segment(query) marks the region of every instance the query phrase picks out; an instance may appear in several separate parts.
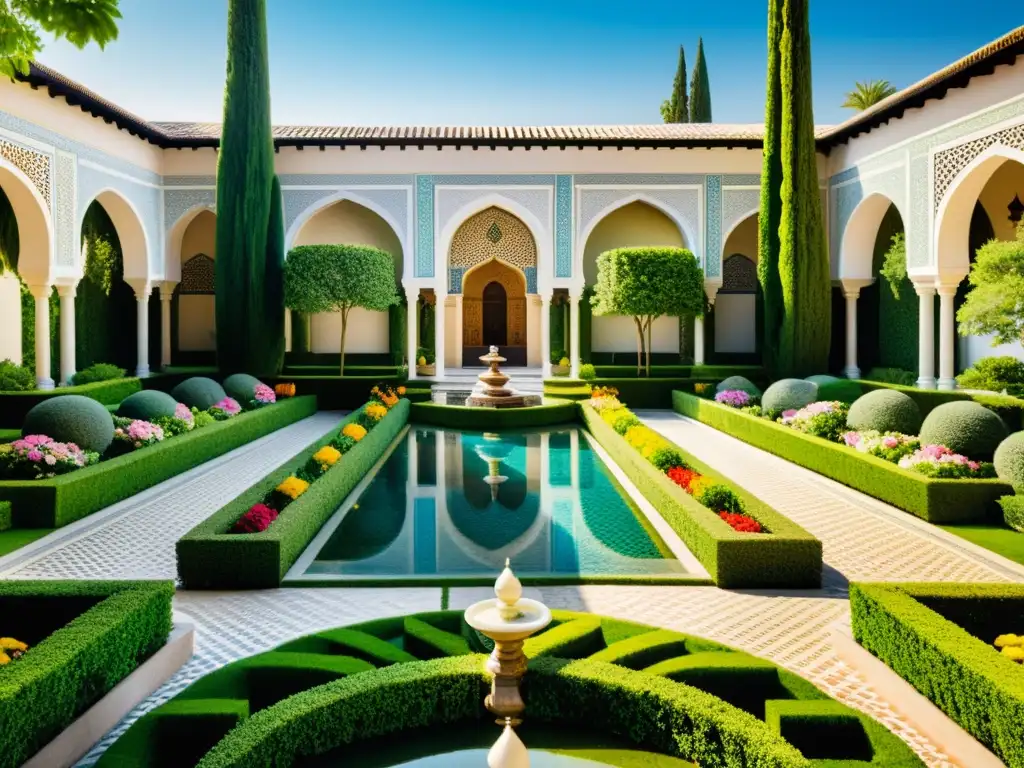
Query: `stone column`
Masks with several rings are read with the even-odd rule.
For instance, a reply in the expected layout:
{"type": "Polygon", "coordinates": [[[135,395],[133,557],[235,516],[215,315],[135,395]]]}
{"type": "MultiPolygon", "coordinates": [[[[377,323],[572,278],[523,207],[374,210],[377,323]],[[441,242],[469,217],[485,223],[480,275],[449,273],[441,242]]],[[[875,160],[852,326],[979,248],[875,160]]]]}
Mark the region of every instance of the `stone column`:
{"type": "Polygon", "coordinates": [[[580,295],[576,294],[570,293],[569,300],[570,334],[570,356],[571,365],[570,376],[575,379],[579,378],[580,366],[580,316],[579,307],[580,295]]]}
{"type": "Polygon", "coordinates": [[[55,387],[54,381],[51,377],[50,323],[49,298],[53,287],[47,283],[43,285],[29,285],[28,288],[35,301],[35,355],[36,385],[38,389],[49,390],[55,387]]]}
{"type": "Polygon", "coordinates": [[[550,326],[551,294],[546,294],[541,296],[540,340],[542,363],[541,367],[543,379],[551,377],[551,359],[550,326]]]}
{"type": "Polygon", "coordinates": [[[284,325],[285,347],[285,352],[288,353],[292,351],[293,339],[293,335],[292,326],[294,314],[291,309],[285,308],[284,313],[284,325]]]}
{"type": "Polygon", "coordinates": [[[957,290],[957,285],[951,284],[938,284],[937,288],[940,304],[939,374],[938,389],[943,390],[956,390],[955,367],[955,345],[956,339],[954,301],[957,290]]]}
{"type": "Polygon", "coordinates": [[[447,294],[435,293],[436,298],[435,307],[435,377],[440,380],[445,376],[445,353],[446,341],[445,337],[446,329],[446,306],[447,294]]]}
{"type": "Polygon", "coordinates": [[[926,389],[936,389],[936,383],[934,372],[934,321],[933,298],[935,294],[933,285],[915,284],[915,290],[919,298],[919,377],[916,383],[919,388],[926,389]]]}
{"type": "Polygon", "coordinates": [[[455,367],[462,368],[464,364],[463,355],[463,339],[464,335],[463,322],[463,298],[462,294],[454,294],[454,328],[453,339],[455,346],[455,367]]]}
{"type": "Polygon", "coordinates": [[[159,290],[161,305],[161,368],[165,369],[171,366],[172,360],[172,315],[171,310],[173,294],[178,283],[170,282],[162,282],[159,286],[159,290]]]}
{"type": "Polygon", "coordinates": [[[406,288],[407,304],[407,341],[408,377],[411,381],[417,378],[416,368],[417,364],[418,336],[418,308],[419,290],[406,288]]]}
{"type": "Polygon", "coordinates": [[[705,362],[705,340],[703,316],[694,316],[694,366],[702,366],[705,362]]]}
{"type": "Polygon", "coordinates": [[[76,339],[75,316],[75,302],[77,283],[57,285],[58,292],[60,299],[60,380],[63,386],[71,385],[76,371],[76,339]]]}
{"type": "Polygon", "coordinates": [[[861,375],[857,360],[858,346],[858,316],[857,303],[861,289],[873,283],[873,279],[854,279],[846,278],[841,281],[844,296],[846,300],[846,361],[843,373],[847,378],[858,379],[861,375]]]}
{"type": "Polygon", "coordinates": [[[149,358],[149,337],[148,314],[149,297],[152,292],[152,283],[140,280],[131,282],[137,301],[137,365],[135,375],[140,378],[148,377],[150,373],[149,358]]]}

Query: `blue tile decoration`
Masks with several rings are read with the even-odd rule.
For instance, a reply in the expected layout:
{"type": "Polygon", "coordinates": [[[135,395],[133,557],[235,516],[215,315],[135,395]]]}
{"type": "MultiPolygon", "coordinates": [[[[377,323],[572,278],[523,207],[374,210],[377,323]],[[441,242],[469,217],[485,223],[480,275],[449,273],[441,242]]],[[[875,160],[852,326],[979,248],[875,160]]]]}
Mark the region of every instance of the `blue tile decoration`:
{"type": "Polygon", "coordinates": [[[555,278],[572,278],[572,268],[573,177],[568,175],[559,175],[556,180],[555,207],[555,278]]]}
{"type": "Polygon", "coordinates": [[[722,220],[722,176],[716,175],[707,175],[705,186],[705,217],[706,221],[705,236],[704,272],[706,277],[720,277],[720,265],[722,245],[722,233],[721,228],[722,220]]]}
{"type": "Polygon", "coordinates": [[[451,267],[448,271],[449,278],[448,283],[448,292],[451,294],[462,294],[462,283],[464,275],[467,270],[463,267],[451,267]]]}
{"type": "Polygon", "coordinates": [[[415,211],[416,219],[415,278],[430,278],[434,276],[434,176],[425,175],[416,177],[415,211]]]}
{"type": "Polygon", "coordinates": [[[537,267],[526,267],[524,270],[527,287],[527,294],[537,294],[537,267]]]}

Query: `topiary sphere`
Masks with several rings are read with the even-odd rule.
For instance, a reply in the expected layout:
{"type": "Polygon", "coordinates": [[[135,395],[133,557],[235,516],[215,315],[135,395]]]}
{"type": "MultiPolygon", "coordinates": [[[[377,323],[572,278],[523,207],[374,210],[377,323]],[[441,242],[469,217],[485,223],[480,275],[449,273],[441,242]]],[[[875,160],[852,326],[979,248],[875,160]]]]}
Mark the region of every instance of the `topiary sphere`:
{"type": "Polygon", "coordinates": [[[122,401],[117,411],[117,415],[121,417],[142,420],[152,422],[161,417],[173,417],[178,403],[171,395],[158,390],[145,390],[134,393],[122,401]]]}
{"type": "Polygon", "coordinates": [[[102,453],[109,447],[113,439],[114,427],[111,415],[104,406],[95,400],[81,395],[65,395],[47,399],[32,408],[25,417],[21,435],[46,435],[58,442],[73,443],[86,450],[102,453]]]}
{"type": "Polygon", "coordinates": [[[955,452],[977,461],[990,461],[1000,443],[1008,437],[1008,430],[1001,418],[994,412],[973,401],[956,401],[943,404],[933,409],[925,419],[920,434],[922,444],[934,444],[943,445],[955,452]]]}
{"type": "Polygon", "coordinates": [[[1020,491],[1024,491],[1024,432],[1016,432],[1001,442],[994,453],[994,463],[998,477],[1020,491]]]}
{"type": "Polygon", "coordinates": [[[737,390],[746,392],[754,397],[761,397],[761,390],[749,380],[745,377],[736,375],[737,376],[731,376],[725,379],[716,386],[716,392],[737,390]]]}
{"type": "Polygon", "coordinates": [[[797,410],[802,408],[818,399],[818,387],[815,383],[799,379],[782,379],[769,386],[765,391],[761,400],[762,409],[766,411],[778,411],[797,410]]]}
{"type": "Polygon", "coordinates": [[[248,403],[254,399],[256,386],[263,383],[253,376],[243,373],[229,375],[223,382],[223,387],[228,396],[233,398],[243,405],[248,403]]]}
{"type": "Polygon", "coordinates": [[[191,377],[173,388],[171,395],[174,399],[190,407],[195,407],[201,410],[206,410],[221,401],[227,396],[222,386],[212,379],[204,377],[191,377]]]}
{"type": "Polygon", "coordinates": [[[847,422],[850,428],[857,431],[876,430],[880,432],[893,431],[908,435],[917,435],[921,429],[922,419],[920,409],[915,401],[903,392],[889,389],[879,389],[865,394],[854,401],[848,413],[847,422]]]}

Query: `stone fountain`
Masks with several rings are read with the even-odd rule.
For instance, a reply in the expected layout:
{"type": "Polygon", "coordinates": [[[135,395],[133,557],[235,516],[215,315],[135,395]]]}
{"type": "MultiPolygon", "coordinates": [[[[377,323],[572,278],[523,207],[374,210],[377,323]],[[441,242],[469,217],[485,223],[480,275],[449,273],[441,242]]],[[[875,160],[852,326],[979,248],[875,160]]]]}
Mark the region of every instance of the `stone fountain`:
{"type": "Polygon", "coordinates": [[[542,399],[538,396],[522,394],[511,388],[507,387],[510,377],[500,370],[500,365],[507,360],[499,354],[499,347],[491,346],[488,353],[478,358],[488,366],[488,370],[478,376],[479,382],[472,393],[466,400],[466,405],[473,407],[506,408],[519,408],[539,405],[542,399]]]}
{"type": "Polygon", "coordinates": [[[488,464],[488,475],[482,479],[490,488],[492,500],[496,502],[500,485],[506,482],[509,478],[501,474],[501,465],[503,460],[507,458],[513,447],[501,441],[500,435],[495,433],[483,433],[484,443],[475,447],[476,454],[488,464]]]}

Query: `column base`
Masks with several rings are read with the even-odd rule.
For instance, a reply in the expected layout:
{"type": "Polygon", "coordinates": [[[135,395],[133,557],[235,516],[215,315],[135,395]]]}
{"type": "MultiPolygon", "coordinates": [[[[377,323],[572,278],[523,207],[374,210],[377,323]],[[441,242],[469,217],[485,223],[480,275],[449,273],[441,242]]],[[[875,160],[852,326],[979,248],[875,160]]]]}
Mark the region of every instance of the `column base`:
{"type": "Polygon", "coordinates": [[[843,371],[844,376],[849,379],[858,379],[862,376],[859,367],[853,366],[847,366],[843,371]]]}
{"type": "Polygon", "coordinates": [[[149,376],[151,371],[149,365],[138,365],[135,371],[135,376],[139,378],[145,378],[149,376]]]}
{"type": "Polygon", "coordinates": [[[937,389],[942,390],[951,391],[956,389],[957,385],[955,378],[939,378],[937,384],[937,389]]]}
{"type": "Polygon", "coordinates": [[[73,386],[73,379],[77,371],[72,371],[67,374],[63,381],[61,382],[60,386],[73,386]]]}
{"type": "Polygon", "coordinates": [[[916,387],[922,389],[936,389],[936,379],[933,377],[919,377],[915,383],[916,387]]]}
{"type": "Polygon", "coordinates": [[[55,383],[53,379],[48,377],[43,378],[36,378],[36,388],[40,390],[51,390],[55,389],[55,383]]]}

